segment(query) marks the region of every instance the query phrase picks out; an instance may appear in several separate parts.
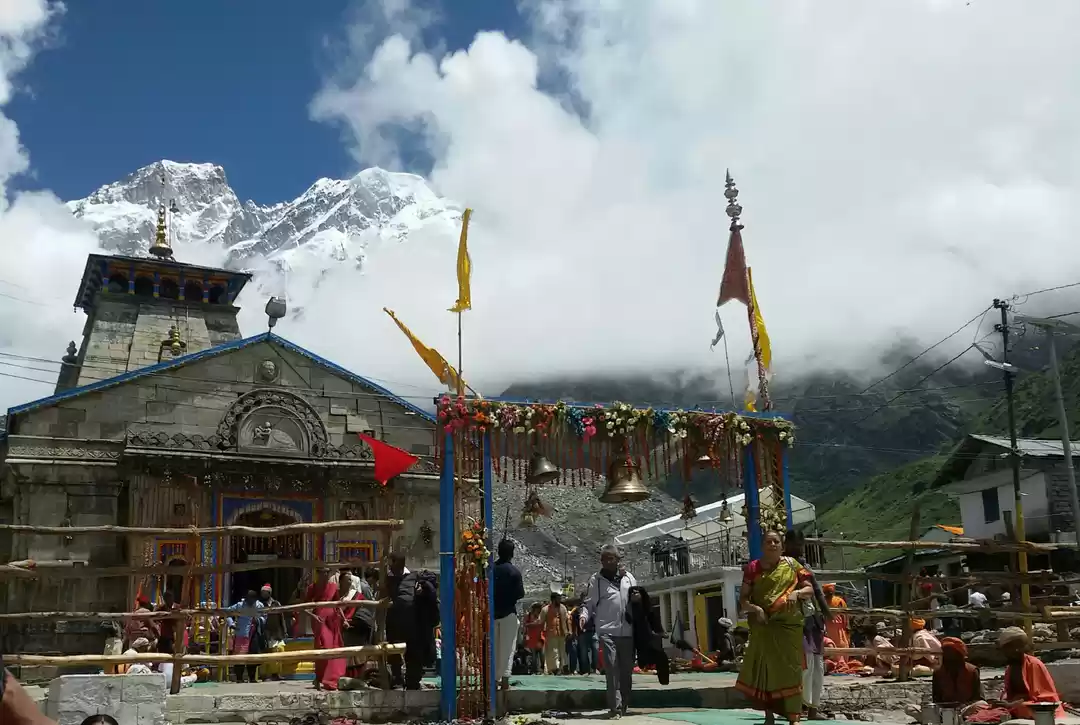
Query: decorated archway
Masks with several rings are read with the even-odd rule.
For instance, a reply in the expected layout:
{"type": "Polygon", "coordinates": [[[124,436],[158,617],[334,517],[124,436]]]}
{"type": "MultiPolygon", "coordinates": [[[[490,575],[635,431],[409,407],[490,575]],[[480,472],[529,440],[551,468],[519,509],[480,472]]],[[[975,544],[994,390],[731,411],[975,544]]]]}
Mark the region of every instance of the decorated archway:
{"type": "MultiPolygon", "coordinates": [[[[231,536],[226,543],[228,559],[233,564],[255,564],[261,561],[269,562],[280,559],[297,560],[305,558],[305,552],[312,549],[308,540],[311,535],[295,534],[286,534],[272,537],[248,536],[231,536]]],[[[234,572],[228,576],[227,601],[232,602],[238,601],[249,590],[259,591],[264,584],[269,584],[278,599],[288,599],[297,588],[303,576],[303,569],[267,567],[234,572]]],[[[228,525],[268,528],[303,522],[300,513],[286,506],[275,506],[273,502],[258,501],[238,509],[228,520],[228,525]]]]}
{"type": "MultiPolygon", "coordinates": [[[[504,401],[443,397],[437,400],[438,420],[444,431],[440,448],[440,592],[443,652],[457,652],[457,656],[442,656],[442,708],[445,719],[495,716],[498,678],[494,670],[494,624],[491,614],[493,560],[489,552],[494,549],[492,498],[493,487],[510,479],[526,481],[532,491],[544,485],[594,486],[601,501],[617,505],[649,498],[649,486],[679,471],[687,488],[693,468],[716,469],[719,479],[742,482],[750,556],[761,556],[762,531],[789,528],[792,520],[786,450],[794,441],[793,424],[783,416],[771,413],[708,412],[644,408],[618,402],[609,405],[504,401]],[[483,503],[472,494],[479,479],[483,503]]],[[[696,506],[686,487],[682,515],[688,522],[697,516],[696,506]]],[[[526,510],[523,519],[536,513],[526,510]]]]}

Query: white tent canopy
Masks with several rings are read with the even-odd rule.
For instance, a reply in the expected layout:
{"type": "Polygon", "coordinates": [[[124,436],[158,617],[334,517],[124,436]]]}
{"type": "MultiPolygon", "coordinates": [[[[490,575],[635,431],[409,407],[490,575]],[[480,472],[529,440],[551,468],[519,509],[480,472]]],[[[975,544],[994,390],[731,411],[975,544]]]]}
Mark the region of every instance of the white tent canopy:
{"type": "MultiPolygon", "coordinates": [[[[745,494],[741,493],[725,499],[733,519],[729,522],[720,522],[724,499],[697,508],[696,516],[689,521],[685,521],[678,515],[660,520],[616,536],[614,541],[618,545],[627,545],[665,536],[670,536],[690,541],[726,532],[737,535],[746,530],[746,521],[742,514],[745,494]]],[[[814,521],[816,517],[815,507],[810,503],[793,495],[791,499],[793,523],[799,525],[814,521]]],[[[771,487],[760,490],[759,496],[761,505],[771,504],[773,495],[771,487]]]]}

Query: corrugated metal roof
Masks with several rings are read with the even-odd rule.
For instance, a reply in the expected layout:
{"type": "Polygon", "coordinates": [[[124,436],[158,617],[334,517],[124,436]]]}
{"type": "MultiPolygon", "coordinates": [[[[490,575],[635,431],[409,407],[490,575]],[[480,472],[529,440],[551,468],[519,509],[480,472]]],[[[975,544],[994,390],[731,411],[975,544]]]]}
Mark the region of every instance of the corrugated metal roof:
{"type": "MultiPolygon", "coordinates": [[[[1061,439],[1035,439],[1019,438],[1016,443],[1021,456],[1042,457],[1060,457],[1064,455],[1061,439]]],[[[1004,437],[981,435],[971,435],[970,438],[1008,450],[1011,448],[1010,438],[1004,437]]],[[[1080,456],[1080,441],[1071,441],[1074,458],[1080,456]]]]}

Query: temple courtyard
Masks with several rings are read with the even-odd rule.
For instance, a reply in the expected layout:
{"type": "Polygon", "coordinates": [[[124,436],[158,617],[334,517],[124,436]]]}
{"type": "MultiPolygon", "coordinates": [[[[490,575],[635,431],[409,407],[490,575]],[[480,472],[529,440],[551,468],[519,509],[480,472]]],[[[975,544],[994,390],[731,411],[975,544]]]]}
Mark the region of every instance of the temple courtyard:
{"type": "MultiPolygon", "coordinates": [[[[365,689],[337,692],[317,692],[310,681],[265,682],[252,684],[200,683],[185,688],[177,695],[164,695],[164,678],[153,675],[119,676],[71,675],[29,690],[47,712],[64,721],[63,713],[91,713],[107,706],[131,711],[133,722],[151,722],[161,715],[172,725],[195,723],[288,723],[315,713],[325,718],[346,717],[368,722],[402,722],[438,719],[439,696],[438,679],[428,679],[420,691],[365,689]]],[[[735,673],[681,673],[672,676],[670,685],[660,686],[654,674],[635,675],[631,716],[622,721],[628,725],[659,725],[676,721],[702,725],[736,725],[743,722],[760,722],[761,716],[745,709],[746,703],[735,689],[735,673]]],[[[604,676],[589,676],[523,676],[513,678],[511,691],[500,695],[500,712],[521,713],[521,723],[537,720],[585,722],[605,714],[604,676]]],[[[874,678],[827,676],[823,707],[841,721],[911,722],[903,713],[904,706],[929,700],[929,678],[902,683],[874,678]]],[[[990,690],[1000,686],[1002,670],[984,670],[984,687],[990,690]]]]}

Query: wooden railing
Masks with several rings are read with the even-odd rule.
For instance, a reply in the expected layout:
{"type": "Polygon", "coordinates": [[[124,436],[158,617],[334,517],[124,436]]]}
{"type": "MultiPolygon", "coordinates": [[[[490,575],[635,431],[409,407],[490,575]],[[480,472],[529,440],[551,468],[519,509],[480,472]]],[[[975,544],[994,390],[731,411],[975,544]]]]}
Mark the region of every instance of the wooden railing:
{"type": "MultiPolygon", "coordinates": [[[[283,560],[243,563],[192,564],[185,567],[158,565],[144,566],[74,567],[64,562],[37,562],[27,559],[0,564],[0,579],[93,579],[118,576],[179,575],[183,577],[183,599],[178,610],[149,612],[28,611],[0,613],[0,622],[85,621],[124,621],[139,620],[162,621],[163,626],[173,626],[177,653],[144,653],[121,655],[39,655],[4,652],[4,664],[10,666],[64,666],[148,664],[173,663],[170,691],[175,694],[180,688],[183,664],[229,665],[287,663],[355,657],[376,658],[381,662],[385,686],[390,685],[386,658],[404,653],[405,644],[379,644],[337,648],[253,654],[234,654],[184,653],[182,645],[188,624],[196,618],[211,617],[261,616],[277,613],[308,611],[317,608],[375,608],[377,629],[380,643],[385,639],[385,614],[388,601],[311,602],[259,608],[231,609],[192,606],[193,579],[197,576],[272,568],[331,569],[354,568],[352,563],[299,560],[283,560]]],[[[34,535],[113,535],[133,537],[171,537],[187,539],[191,551],[201,551],[201,539],[238,535],[257,537],[376,529],[382,532],[382,552],[389,551],[391,533],[405,523],[396,519],[381,520],[340,520],[260,528],[247,526],[186,527],[48,526],[0,524],[0,531],[34,535]]],[[[386,592],[387,567],[385,557],[381,562],[367,562],[380,568],[380,592],[386,592]]]]}

